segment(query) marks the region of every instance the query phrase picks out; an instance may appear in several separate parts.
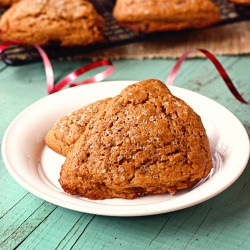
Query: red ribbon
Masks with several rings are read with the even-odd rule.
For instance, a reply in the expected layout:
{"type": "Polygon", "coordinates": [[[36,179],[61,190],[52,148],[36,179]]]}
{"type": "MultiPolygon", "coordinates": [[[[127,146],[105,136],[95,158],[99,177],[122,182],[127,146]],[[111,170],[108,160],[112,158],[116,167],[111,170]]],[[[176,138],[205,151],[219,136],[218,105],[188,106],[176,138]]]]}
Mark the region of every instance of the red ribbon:
{"type": "MultiPolygon", "coordinates": [[[[68,85],[71,87],[73,87],[85,84],[97,82],[101,81],[106,78],[114,71],[114,67],[110,61],[106,60],[96,61],[84,66],[69,74],[62,80],[57,84],[55,85],[54,81],[54,77],[53,70],[51,63],[45,51],[38,45],[31,45],[36,48],[40,55],[43,61],[45,71],[46,79],[46,83],[48,95],[56,92],[68,85]],[[91,70],[103,66],[109,66],[107,69],[83,81],[75,83],[71,83],[81,75],[91,70]]],[[[18,44],[22,44],[22,42],[18,41],[10,41],[4,43],[0,45],[0,53],[1,53],[7,48],[12,45],[18,44]]]]}
{"type": "Polygon", "coordinates": [[[165,83],[168,85],[172,85],[183,62],[187,57],[188,55],[197,50],[203,53],[214,65],[224,81],[229,89],[236,99],[242,103],[247,104],[249,104],[248,103],[237,90],[229,76],[221,64],[213,54],[212,54],[208,51],[204,49],[191,49],[187,51],[178,59],[178,60],[169,74],[165,83]]]}
{"type": "MultiPolygon", "coordinates": [[[[82,67],[75,71],[69,74],[62,80],[58,84],[54,85],[54,78],[53,69],[50,61],[46,53],[40,46],[36,45],[31,45],[36,48],[42,58],[44,65],[46,77],[47,93],[51,94],[60,90],[67,85],[73,87],[85,84],[101,81],[107,77],[113,72],[114,68],[111,62],[107,60],[103,60],[91,63],[82,67]],[[76,83],[71,83],[78,77],[86,72],[101,66],[109,66],[107,69],[99,73],[92,77],[80,82],[76,83]]],[[[169,74],[165,83],[168,85],[172,85],[183,62],[187,57],[188,55],[197,50],[203,53],[214,65],[229,89],[236,99],[242,103],[247,104],[248,103],[237,90],[232,81],[223,67],[216,57],[208,51],[204,49],[190,49],[183,54],[178,60],[169,74]]],[[[22,41],[10,41],[4,43],[0,45],[0,54],[8,47],[15,44],[22,44],[22,41]]]]}

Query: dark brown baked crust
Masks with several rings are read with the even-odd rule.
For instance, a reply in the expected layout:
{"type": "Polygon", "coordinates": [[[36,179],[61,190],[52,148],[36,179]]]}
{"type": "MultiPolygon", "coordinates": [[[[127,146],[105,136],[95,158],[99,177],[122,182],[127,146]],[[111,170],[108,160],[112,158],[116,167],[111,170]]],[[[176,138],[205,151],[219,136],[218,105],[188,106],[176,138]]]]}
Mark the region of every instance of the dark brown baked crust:
{"type": "Polygon", "coordinates": [[[48,132],[45,137],[45,142],[47,146],[56,152],[65,156],[66,156],[71,149],[74,144],[84,132],[88,123],[108,102],[112,98],[107,98],[87,105],[77,110],[58,120],[54,125],[48,132]]]}
{"type": "Polygon", "coordinates": [[[190,187],[208,175],[212,166],[209,144],[208,139],[200,118],[185,102],[172,95],[165,84],[157,80],[150,79],[128,86],[119,95],[111,99],[103,110],[98,113],[95,119],[90,121],[82,136],[78,139],[73,148],[68,154],[61,170],[59,181],[64,191],[73,195],[79,195],[92,199],[119,198],[134,198],[150,194],[171,193],[190,187]]]}
{"type": "Polygon", "coordinates": [[[236,4],[245,5],[250,5],[250,0],[229,0],[229,2],[236,4]]]}
{"type": "Polygon", "coordinates": [[[179,30],[189,28],[201,28],[209,26],[220,21],[220,13],[218,8],[211,0],[168,0],[170,1],[162,0],[148,0],[144,1],[138,0],[117,0],[113,13],[114,17],[120,25],[137,31],[147,32],[151,32],[173,30],[179,30]]]}
{"type": "Polygon", "coordinates": [[[12,4],[19,1],[20,0],[0,0],[0,7],[10,6],[12,4]]]}
{"type": "Polygon", "coordinates": [[[104,29],[104,19],[97,13],[92,4],[84,0],[39,0],[34,1],[26,0],[22,0],[11,6],[2,16],[0,20],[0,29],[1,31],[0,40],[4,41],[11,40],[19,40],[25,43],[32,44],[47,45],[51,43],[58,43],[63,46],[86,45],[102,41],[104,39],[102,33],[104,29]]]}

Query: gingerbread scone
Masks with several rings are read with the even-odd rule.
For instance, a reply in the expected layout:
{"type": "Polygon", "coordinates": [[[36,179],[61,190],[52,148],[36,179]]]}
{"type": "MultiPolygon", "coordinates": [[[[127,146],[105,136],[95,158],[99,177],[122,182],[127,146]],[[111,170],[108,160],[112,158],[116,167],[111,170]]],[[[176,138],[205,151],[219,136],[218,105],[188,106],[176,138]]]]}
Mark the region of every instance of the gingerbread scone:
{"type": "Polygon", "coordinates": [[[220,21],[220,12],[217,6],[211,0],[188,0],[184,1],[176,0],[149,0],[145,1],[137,0],[117,0],[113,13],[114,17],[121,26],[134,30],[144,32],[152,32],[174,30],[180,30],[190,28],[201,28],[209,26],[220,21]]]}
{"type": "Polygon", "coordinates": [[[111,99],[103,110],[97,114],[96,119],[92,119],[84,132],[67,155],[66,160],[61,169],[59,181],[64,191],[70,194],[82,196],[91,199],[124,198],[129,199],[152,194],[171,193],[187,188],[195,184],[208,175],[212,167],[209,142],[200,117],[183,101],[172,95],[166,85],[157,80],[150,79],[128,86],[119,95],[111,99]]]}
{"type": "Polygon", "coordinates": [[[11,6],[2,16],[0,20],[0,28],[1,32],[0,36],[0,40],[4,41],[11,40],[18,40],[28,44],[48,45],[52,43],[60,44],[62,46],[67,46],[86,45],[103,41],[104,20],[96,11],[90,2],[83,0],[36,0],[32,1],[28,0],[22,0],[11,6]]]}
{"type": "Polygon", "coordinates": [[[45,137],[45,142],[47,146],[56,152],[65,156],[71,149],[74,144],[84,132],[86,127],[89,122],[108,102],[112,98],[105,98],[107,99],[100,100],[85,106],[77,110],[58,120],[54,125],[48,132],[45,137]]]}

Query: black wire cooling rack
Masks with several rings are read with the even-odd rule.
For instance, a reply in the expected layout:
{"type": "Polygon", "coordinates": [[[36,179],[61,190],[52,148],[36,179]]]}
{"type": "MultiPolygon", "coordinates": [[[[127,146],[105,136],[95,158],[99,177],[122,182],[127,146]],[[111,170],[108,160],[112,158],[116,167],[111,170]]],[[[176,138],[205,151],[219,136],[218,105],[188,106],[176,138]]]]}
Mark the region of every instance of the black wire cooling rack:
{"type": "MultiPolygon", "coordinates": [[[[87,52],[119,45],[143,40],[153,36],[152,34],[148,35],[132,31],[121,27],[117,24],[112,15],[112,12],[115,2],[114,0],[92,0],[92,2],[99,13],[104,17],[105,21],[105,28],[104,35],[105,39],[103,43],[92,45],[87,46],[65,47],[61,47],[57,45],[53,45],[44,47],[44,49],[50,58],[50,59],[61,60],[67,60],[72,59],[81,55],[87,52]]],[[[36,50],[32,46],[14,45],[7,49],[2,53],[1,58],[3,62],[9,65],[17,65],[31,63],[36,62],[41,60],[40,56],[36,50]]],[[[234,22],[237,22],[249,19],[250,21],[250,7],[231,4],[226,0],[213,0],[219,6],[221,13],[221,21],[218,25],[223,25],[234,22]]],[[[0,15],[6,10],[4,9],[0,9],[0,15]]]]}

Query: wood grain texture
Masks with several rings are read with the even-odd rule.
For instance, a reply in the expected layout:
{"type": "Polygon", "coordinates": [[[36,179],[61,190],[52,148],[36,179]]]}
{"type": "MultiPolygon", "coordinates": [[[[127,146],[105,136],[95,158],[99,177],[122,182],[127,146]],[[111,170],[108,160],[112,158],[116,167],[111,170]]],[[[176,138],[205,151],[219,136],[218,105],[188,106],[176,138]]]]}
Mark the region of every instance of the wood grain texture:
{"type": "MultiPolygon", "coordinates": [[[[249,249],[250,243],[250,167],[249,162],[245,171],[235,183],[225,191],[217,196],[201,204],[179,211],[153,216],[124,218],[99,216],[81,213],[53,205],[40,199],[29,193],[12,179],[5,167],[1,157],[0,162],[0,249],[117,249],[227,249],[231,250],[240,249],[249,249]]],[[[35,64],[17,67],[4,67],[0,74],[0,133],[1,139],[5,130],[14,117],[22,110],[35,101],[46,95],[44,71],[41,62],[35,64]]],[[[250,110],[249,105],[244,105],[235,100],[210,62],[205,59],[188,59],[183,65],[175,81],[175,85],[198,92],[215,100],[223,105],[237,116],[250,134],[250,110]]],[[[150,78],[157,78],[164,81],[176,61],[172,59],[147,59],[143,60],[114,60],[115,72],[106,80],[140,80],[150,78]]],[[[249,102],[250,98],[250,56],[242,56],[240,57],[218,57],[221,61],[239,90],[249,102]]],[[[71,62],[53,62],[57,80],[88,62],[80,60],[71,62]]]]}

